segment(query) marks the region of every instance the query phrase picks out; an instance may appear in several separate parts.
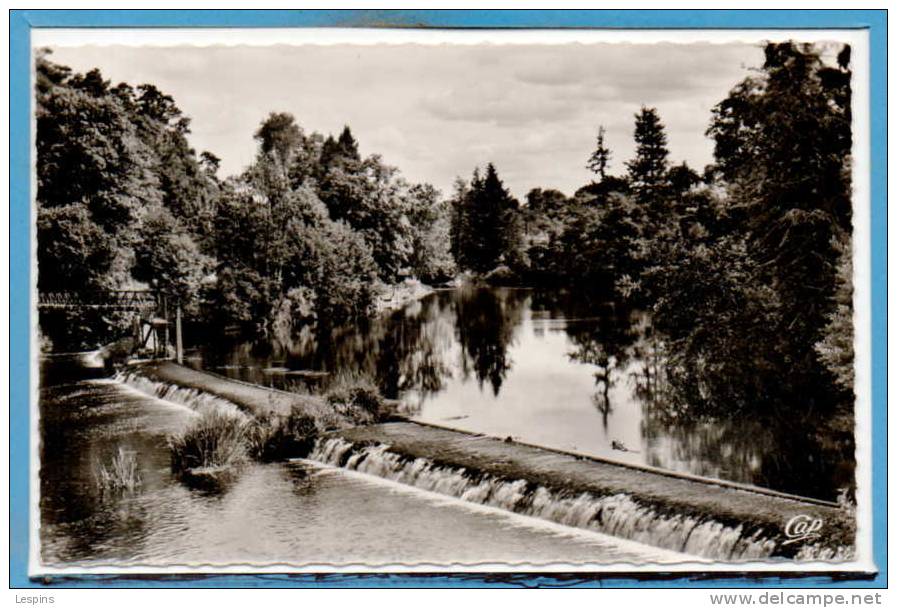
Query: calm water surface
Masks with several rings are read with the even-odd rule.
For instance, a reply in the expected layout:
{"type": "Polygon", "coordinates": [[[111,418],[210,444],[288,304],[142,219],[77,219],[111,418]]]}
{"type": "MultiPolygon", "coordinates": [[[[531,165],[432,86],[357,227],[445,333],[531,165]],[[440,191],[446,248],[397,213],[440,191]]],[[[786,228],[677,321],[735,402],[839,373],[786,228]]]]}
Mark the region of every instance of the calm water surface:
{"type": "Polygon", "coordinates": [[[148,397],[114,381],[99,378],[85,379],[59,368],[44,368],[41,401],[41,558],[48,565],[141,563],[155,565],[256,562],[304,565],[425,563],[442,565],[493,562],[600,564],[618,562],[668,561],[678,556],[642,545],[475,506],[363,475],[306,462],[247,466],[231,486],[212,493],[188,487],[171,475],[165,435],[182,430],[194,414],[187,408],[148,397]],[[120,448],[136,452],[142,484],[133,492],[102,493],[93,476],[98,463],[107,463],[120,448]]]}
{"type": "Polygon", "coordinates": [[[849,485],[853,467],[842,456],[827,449],[827,440],[811,422],[791,420],[786,414],[774,420],[686,420],[665,415],[668,396],[663,377],[662,343],[653,335],[648,315],[574,294],[532,290],[484,288],[438,292],[385,317],[337,333],[325,340],[303,335],[286,343],[222,343],[200,349],[190,364],[244,380],[297,391],[324,390],[333,376],[310,376],[305,373],[351,370],[374,377],[387,397],[401,399],[415,419],[566,450],[767,487],[803,495],[833,499],[840,488],[849,485]]]}

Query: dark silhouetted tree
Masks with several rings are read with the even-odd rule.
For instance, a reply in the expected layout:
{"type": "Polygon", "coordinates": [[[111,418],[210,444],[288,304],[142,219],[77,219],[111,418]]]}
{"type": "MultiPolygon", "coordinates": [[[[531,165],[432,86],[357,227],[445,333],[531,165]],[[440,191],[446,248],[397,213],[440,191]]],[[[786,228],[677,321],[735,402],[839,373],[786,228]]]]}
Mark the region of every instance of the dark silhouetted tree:
{"type": "Polygon", "coordinates": [[[273,154],[284,168],[289,167],[297,149],[302,143],[303,135],[302,131],[291,114],[272,112],[263,122],[254,135],[260,146],[262,153],[273,154]]]}
{"type": "Polygon", "coordinates": [[[507,263],[512,258],[519,243],[516,218],[518,203],[509,193],[501,181],[494,166],[490,162],[483,177],[476,170],[462,203],[465,231],[458,245],[459,254],[466,268],[479,272],[487,272],[503,262],[507,263]]]}
{"type": "Polygon", "coordinates": [[[604,180],[606,176],[606,172],[609,166],[612,154],[605,142],[605,128],[601,125],[597,136],[595,149],[588,160],[587,168],[598,176],[600,181],[604,180]]]}
{"type": "Polygon", "coordinates": [[[664,127],[655,108],[642,107],[636,116],[634,136],[636,147],[635,157],[627,163],[629,183],[632,193],[645,215],[644,230],[646,237],[652,238],[661,223],[666,210],[668,178],[667,172],[668,164],[667,140],[664,127]]]}

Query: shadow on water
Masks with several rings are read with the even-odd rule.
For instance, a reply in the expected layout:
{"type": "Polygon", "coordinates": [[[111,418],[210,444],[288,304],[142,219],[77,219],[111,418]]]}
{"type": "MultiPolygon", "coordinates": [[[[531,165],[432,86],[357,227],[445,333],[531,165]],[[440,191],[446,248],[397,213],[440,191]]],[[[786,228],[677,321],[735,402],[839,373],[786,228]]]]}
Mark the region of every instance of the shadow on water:
{"type": "MultiPolygon", "coordinates": [[[[194,364],[239,379],[300,392],[325,390],[337,372],[349,371],[375,378],[386,398],[402,399],[411,415],[423,420],[600,456],[752,484],[827,499],[834,499],[840,489],[852,485],[853,461],[849,438],[833,436],[820,417],[801,413],[804,404],[796,402],[792,411],[775,411],[775,415],[698,417],[672,405],[683,400],[679,384],[667,381],[664,338],[654,333],[649,315],[600,296],[576,292],[492,288],[440,291],[388,315],[320,336],[306,331],[287,344],[232,341],[202,348],[194,364]]],[[[775,408],[757,407],[758,412],[775,408]]]]}

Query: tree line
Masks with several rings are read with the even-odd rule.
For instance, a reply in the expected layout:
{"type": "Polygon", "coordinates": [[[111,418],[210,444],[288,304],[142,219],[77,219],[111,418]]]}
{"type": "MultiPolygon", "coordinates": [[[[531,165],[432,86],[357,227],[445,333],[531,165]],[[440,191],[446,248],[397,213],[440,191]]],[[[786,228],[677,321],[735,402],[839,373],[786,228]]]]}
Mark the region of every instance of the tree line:
{"type": "Polygon", "coordinates": [[[852,433],[853,352],[851,238],[851,126],[850,49],[847,45],[828,59],[812,44],[768,43],[763,66],[735,86],[714,108],[706,134],[714,143],[714,162],[699,173],[685,163],[671,163],[663,121],[654,107],[642,107],[634,118],[635,153],[618,176],[611,172],[614,153],[606,146],[604,128],[599,129],[594,151],[586,161],[596,178],[569,197],[558,191],[534,188],[522,205],[508,194],[492,165],[457,184],[453,199],[452,248],[459,267],[500,281],[592,290],[651,310],[655,329],[664,336],[667,374],[674,398],[665,409],[673,415],[708,415],[765,410],[792,412],[794,403],[806,404],[805,414],[828,413],[844,433],[852,433]]]}
{"type": "MultiPolygon", "coordinates": [[[[211,152],[198,153],[187,144],[190,122],[170,97],[151,85],[110,84],[97,69],[81,75],[50,61],[46,52],[38,55],[36,96],[38,175],[37,200],[39,290],[84,293],[147,285],[179,299],[187,314],[266,336],[294,330],[306,323],[332,326],[368,315],[379,287],[413,275],[428,283],[449,280],[457,271],[449,249],[450,209],[433,185],[410,183],[377,155],[362,158],[349,126],[337,137],[305,132],[289,113],[271,113],[253,135],[258,145],[255,158],[243,173],[222,180],[218,176],[219,159],[211,152]]],[[[44,324],[51,338],[88,346],[125,321],[112,315],[84,320],[83,315],[60,315],[44,324]]]]}
{"type": "MultiPolygon", "coordinates": [[[[257,155],[243,173],[221,180],[215,154],[195,151],[188,144],[190,122],[171,98],[151,85],[112,85],[96,70],[78,75],[40,55],[37,59],[37,199],[39,290],[74,291],[113,289],[139,282],[178,295],[190,314],[266,335],[350,322],[370,314],[378,288],[413,275],[428,283],[446,281],[461,273],[492,282],[592,290],[653,311],[655,329],[664,334],[670,383],[682,397],[669,407],[696,414],[755,410],[802,400],[812,410],[846,406],[852,386],[851,151],[850,48],[843,47],[832,60],[814,45],[768,43],[763,65],[739,83],[714,107],[706,134],[714,143],[714,163],[700,171],[670,160],[664,124],[656,108],[642,107],[634,119],[635,152],[618,173],[602,127],[586,164],[596,177],[569,197],[557,190],[534,188],[521,203],[509,193],[493,163],[458,181],[446,199],[430,184],[411,184],[377,155],[363,157],[349,126],[337,136],[305,131],[289,113],[271,113],[256,130],[257,155]]],[[[83,323],[79,340],[90,342],[88,323],[83,323]]],[[[79,328],[70,318],[64,328],[71,334],[79,328]]]]}

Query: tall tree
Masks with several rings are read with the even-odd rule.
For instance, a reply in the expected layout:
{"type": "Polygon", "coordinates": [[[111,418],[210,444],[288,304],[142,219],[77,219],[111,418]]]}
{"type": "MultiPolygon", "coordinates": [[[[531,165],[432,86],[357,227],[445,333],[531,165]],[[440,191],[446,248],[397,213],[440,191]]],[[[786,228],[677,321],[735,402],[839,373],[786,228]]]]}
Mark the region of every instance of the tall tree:
{"type": "Polygon", "coordinates": [[[346,124],[337,141],[340,152],[344,157],[356,160],[360,160],[360,155],[358,149],[358,144],[351,131],[350,127],[346,124]]]}
{"type": "Polygon", "coordinates": [[[161,208],[151,211],[143,222],[141,233],[143,237],[134,247],[135,260],[132,274],[135,278],[147,284],[153,289],[158,289],[177,299],[185,313],[192,314],[198,311],[201,290],[205,279],[214,268],[213,259],[203,253],[190,233],[167,209],[161,208]]]}
{"type": "Polygon", "coordinates": [[[456,269],[450,248],[450,234],[451,228],[450,207],[448,203],[441,200],[440,192],[430,184],[418,184],[408,187],[403,195],[405,211],[409,224],[412,237],[412,246],[409,261],[410,266],[415,275],[425,281],[446,281],[454,275],[456,269]]]}
{"type": "Polygon", "coordinates": [[[587,168],[598,176],[602,183],[606,177],[606,172],[609,165],[612,154],[605,142],[605,130],[604,126],[600,126],[596,141],[596,148],[588,159],[587,168]]]}
{"type": "Polygon", "coordinates": [[[399,179],[396,168],[386,165],[377,154],[361,160],[345,156],[337,143],[337,153],[332,156],[319,184],[318,193],[330,211],[331,219],[345,222],[353,229],[361,233],[368,244],[377,262],[380,276],[384,281],[393,281],[406,269],[411,251],[412,231],[402,207],[402,192],[405,184],[399,179]]]}
{"type": "Polygon", "coordinates": [[[470,185],[470,190],[465,199],[465,209],[467,229],[467,237],[461,245],[464,250],[461,254],[467,267],[478,272],[488,272],[500,263],[509,261],[519,243],[516,221],[517,202],[510,194],[501,181],[493,164],[489,163],[486,168],[485,176],[481,178],[476,170],[470,185]]]}
{"type": "MultiPolygon", "coordinates": [[[[450,209],[450,250],[453,258],[461,268],[469,268],[469,262],[467,254],[470,237],[469,213],[471,190],[471,185],[461,177],[456,177],[454,184],[454,193],[449,201],[450,209]]],[[[478,169],[475,169],[472,181],[477,181],[479,177],[478,169]]]]}
{"type": "Polygon", "coordinates": [[[263,122],[254,135],[255,139],[259,142],[260,148],[263,153],[274,155],[282,167],[287,168],[293,159],[297,149],[301,145],[303,138],[302,130],[296,123],[292,114],[272,112],[263,122]]]}
{"type": "Polygon", "coordinates": [[[664,127],[656,109],[643,106],[635,116],[635,126],[634,137],[636,145],[635,157],[627,162],[628,176],[632,193],[645,215],[646,236],[652,238],[663,222],[667,195],[668,178],[667,180],[668,158],[667,140],[664,127]]]}
{"type": "Polygon", "coordinates": [[[768,43],[763,70],[739,83],[715,109],[708,132],[714,139],[717,183],[726,189],[718,194],[696,191],[688,194],[688,203],[695,203],[695,216],[707,229],[700,237],[672,244],[663,263],[651,268],[656,326],[668,336],[671,356],[670,384],[681,397],[673,400],[704,415],[783,412],[795,421],[812,416],[826,424],[851,417],[853,401],[849,398],[851,348],[849,264],[843,253],[850,250],[850,134],[849,49],[841,50],[835,63],[824,61],[818,47],[788,43],[768,43]]]}
{"type": "MultiPolygon", "coordinates": [[[[181,297],[185,306],[191,306],[210,264],[196,243],[202,243],[211,251],[211,229],[201,230],[203,220],[212,220],[217,192],[217,181],[200,170],[194,152],[187,143],[189,124],[172,99],[151,85],[110,87],[97,69],[81,75],[51,63],[42,52],[36,62],[38,257],[39,270],[38,285],[42,291],[99,291],[133,286],[136,281],[181,297]]],[[[114,339],[128,321],[121,315],[106,315],[86,323],[62,316],[49,321],[42,315],[42,326],[53,327],[53,339],[76,348],[114,339]]]]}
{"type": "Polygon", "coordinates": [[[37,129],[37,181],[39,289],[79,291],[117,287],[128,282],[131,251],[140,234],[140,223],[144,208],[159,206],[161,199],[158,176],[153,173],[154,152],[141,140],[131,116],[116,97],[108,94],[108,85],[96,71],[86,77],[72,76],[78,86],[72,86],[68,80],[71,71],[54,65],[43,56],[37,59],[38,89],[36,109],[37,129]]]}
{"type": "Polygon", "coordinates": [[[730,185],[730,206],[748,229],[748,252],[762,271],[760,279],[776,292],[781,302],[776,325],[784,341],[779,347],[788,354],[793,376],[804,375],[804,382],[813,383],[817,355],[813,345],[824,338],[826,326],[834,310],[840,250],[849,249],[851,225],[850,180],[851,121],[849,47],[843,47],[833,65],[825,62],[816,46],[788,42],[767,44],[762,73],[746,78],[717,106],[708,132],[714,139],[717,164],[730,185]]]}

